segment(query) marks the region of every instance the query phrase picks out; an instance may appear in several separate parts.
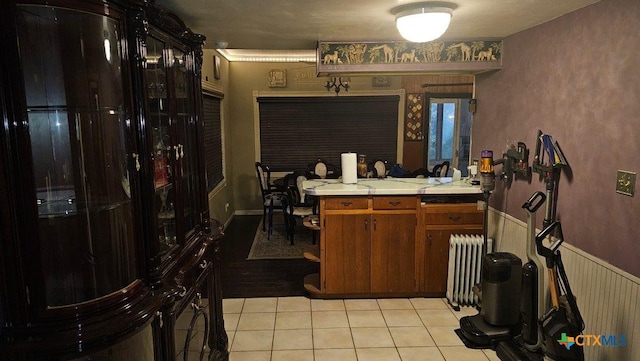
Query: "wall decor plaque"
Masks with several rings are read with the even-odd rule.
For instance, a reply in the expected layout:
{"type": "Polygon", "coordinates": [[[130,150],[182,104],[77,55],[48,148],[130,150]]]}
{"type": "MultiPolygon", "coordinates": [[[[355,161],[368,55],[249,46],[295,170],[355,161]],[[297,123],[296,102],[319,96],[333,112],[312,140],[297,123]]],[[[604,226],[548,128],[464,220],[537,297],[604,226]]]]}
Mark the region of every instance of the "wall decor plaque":
{"type": "Polygon", "coordinates": [[[284,69],[271,69],[268,74],[269,78],[269,87],[272,88],[281,88],[286,87],[286,70],[284,69]]]}

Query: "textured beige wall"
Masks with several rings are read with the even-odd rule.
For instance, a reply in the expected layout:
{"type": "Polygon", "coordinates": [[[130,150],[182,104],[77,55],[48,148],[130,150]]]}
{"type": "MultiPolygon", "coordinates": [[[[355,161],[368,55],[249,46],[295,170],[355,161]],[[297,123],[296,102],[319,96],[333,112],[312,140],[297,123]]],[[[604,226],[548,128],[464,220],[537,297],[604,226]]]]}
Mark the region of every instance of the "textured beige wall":
{"type": "Polygon", "coordinates": [[[233,190],[232,186],[233,170],[232,163],[229,161],[233,154],[232,143],[228,131],[231,127],[230,123],[231,119],[228,111],[229,99],[228,95],[229,79],[229,64],[224,58],[219,56],[215,50],[205,49],[203,55],[202,73],[203,87],[225,94],[221,104],[221,111],[223,131],[223,144],[226,161],[224,165],[225,171],[225,180],[208,195],[210,216],[225,224],[229,221],[234,211],[233,190]],[[213,59],[214,55],[220,57],[220,63],[221,67],[220,72],[221,76],[219,80],[214,78],[213,63],[213,59]],[[229,205],[228,209],[226,206],[227,202],[229,205]]]}
{"type": "MultiPolygon", "coordinates": [[[[557,210],[567,242],[636,276],[640,276],[638,231],[635,227],[640,217],[640,195],[629,197],[615,193],[616,171],[620,169],[636,172],[640,170],[640,70],[640,43],[637,38],[640,27],[640,3],[636,0],[605,0],[505,39],[503,69],[494,73],[476,77],[477,112],[474,117],[472,154],[479,156],[481,149],[494,149],[494,156],[500,156],[508,143],[523,141],[530,147],[533,156],[538,129],[553,136],[559,143],[570,165],[569,169],[563,170],[559,185],[557,210]]],[[[521,181],[515,182],[508,190],[500,181],[491,200],[493,206],[519,219],[526,218],[521,205],[536,190],[544,191],[544,186],[536,174],[531,184],[521,181]]],[[[539,211],[539,222],[545,212],[539,211]]]]}
{"type": "MultiPolygon", "coordinates": [[[[315,64],[299,63],[255,63],[233,62],[230,65],[230,74],[232,81],[227,93],[230,101],[229,106],[229,115],[232,119],[229,132],[230,139],[233,144],[233,153],[230,161],[233,168],[233,175],[232,184],[234,197],[235,209],[238,213],[245,213],[262,209],[260,193],[255,170],[255,148],[256,140],[254,134],[254,91],[318,93],[325,96],[327,91],[324,87],[327,78],[317,78],[315,74],[315,64]],[[287,86],[283,88],[269,88],[268,74],[271,69],[286,69],[287,86]]],[[[351,92],[376,90],[385,91],[401,89],[401,77],[392,77],[390,87],[372,88],[372,77],[351,77],[351,92]]],[[[283,151],[286,151],[286,145],[283,145],[283,151]]]]}

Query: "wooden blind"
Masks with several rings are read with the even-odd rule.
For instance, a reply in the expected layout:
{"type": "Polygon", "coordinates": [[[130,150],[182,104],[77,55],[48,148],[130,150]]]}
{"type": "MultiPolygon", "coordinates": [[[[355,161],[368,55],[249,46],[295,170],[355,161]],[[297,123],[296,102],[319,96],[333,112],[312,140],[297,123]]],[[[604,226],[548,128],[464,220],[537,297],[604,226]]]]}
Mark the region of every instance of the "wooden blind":
{"type": "Polygon", "coordinates": [[[346,152],[352,152],[366,155],[368,161],[380,158],[394,164],[397,158],[397,140],[399,96],[388,96],[309,97],[259,97],[261,162],[270,166],[272,171],[287,171],[302,169],[320,157],[340,168],[340,154],[346,152]]]}
{"type": "Polygon", "coordinates": [[[217,97],[207,94],[203,94],[203,105],[205,137],[205,155],[207,178],[207,188],[210,193],[224,178],[223,171],[222,133],[221,128],[221,117],[220,113],[221,103],[221,99],[217,97]]]}

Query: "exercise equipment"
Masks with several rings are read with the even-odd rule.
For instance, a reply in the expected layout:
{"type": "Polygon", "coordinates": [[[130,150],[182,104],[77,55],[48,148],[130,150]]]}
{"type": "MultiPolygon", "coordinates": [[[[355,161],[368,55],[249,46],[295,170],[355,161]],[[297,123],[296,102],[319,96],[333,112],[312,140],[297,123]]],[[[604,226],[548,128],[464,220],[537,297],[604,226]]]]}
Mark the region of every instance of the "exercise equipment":
{"type": "Polygon", "coordinates": [[[539,233],[536,239],[537,252],[545,258],[547,270],[549,277],[549,284],[552,307],[539,320],[542,338],[542,350],[547,357],[557,361],[569,361],[584,360],[583,347],[577,343],[571,344],[567,342],[581,334],[585,326],[574,296],[571,290],[565,270],[563,265],[559,248],[563,241],[562,227],[559,221],[552,223],[539,233]],[[544,247],[543,240],[555,229],[557,229],[556,241],[548,247],[544,247]]]}

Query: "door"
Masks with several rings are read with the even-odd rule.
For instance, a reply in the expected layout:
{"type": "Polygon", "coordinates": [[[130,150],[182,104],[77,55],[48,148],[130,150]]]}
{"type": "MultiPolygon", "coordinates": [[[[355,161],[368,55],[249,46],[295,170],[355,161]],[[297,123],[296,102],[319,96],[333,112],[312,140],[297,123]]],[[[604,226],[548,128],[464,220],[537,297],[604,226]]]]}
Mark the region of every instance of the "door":
{"type": "Polygon", "coordinates": [[[373,225],[371,244],[371,289],[372,293],[385,292],[414,292],[416,287],[415,274],[415,243],[416,213],[406,213],[404,214],[376,214],[372,215],[373,225]]]}
{"type": "Polygon", "coordinates": [[[370,282],[370,253],[371,216],[367,214],[332,214],[325,216],[325,251],[322,255],[325,279],[324,280],[326,294],[345,293],[369,293],[371,289],[370,282]]]}
{"type": "Polygon", "coordinates": [[[22,153],[14,156],[25,164],[23,174],[17,175],[15,180],[27,188],[19,195],[25,200],[22,206],[29,210],[28,240],[28,250],[23,263],[30,271],[29,290],[30,303],[47,312],[55,313],[59,306],[74,305],[79,308],[91,301],[104,297],[132,284],[139,277],[136,240],[138,225],[135,207],[138,158],[133,142],[131,121],[130,80],[123,69],[127,67],[121,47],[123,26],[117,18],[62,8],[20,4],[17,8],[17,21],[19,50],[23,56],[21,67],[24,83],[28,139],[21,138],[19,146],[22,153]]]}
{"type": "Polygon", "coordinates": [[[458,230],[428,230],[424,236],[425,248],[425,266],[424,291],[428,293],[440,293],[444,294],[446,290],[448,263],[449,241],[451,235],[458,230]]]}
{"type": "Polygon", "coordinates": [[[470,95],[460,94],[462,95],[445,95],[428,97],[428,132],[425,141],[426,167],[431,170],[434,165],[447,161],[454,167],[461,170],[463,176],[467,176],[467,168],[469,164],[472,114],[469,110],[470,95]]]}
{"type": "Polygon", "coordinates": [[[198,150],[198,132],[195,96],[196,87],[194,83],[194,62],[192,53],[175,45],[162,33],[154,31],[146,38],[147,64],[145,76],[148,94],[147,98],[149,111],[147,117],[150,126],[153,149],[156,199],[155,210],[160,254],[162,260],[169,259],[172,254],[182,247],[200,223],[201,195],[198,150]]]}

